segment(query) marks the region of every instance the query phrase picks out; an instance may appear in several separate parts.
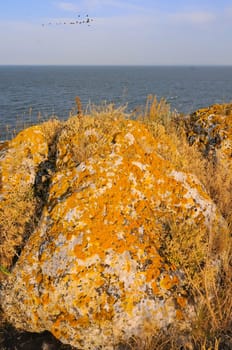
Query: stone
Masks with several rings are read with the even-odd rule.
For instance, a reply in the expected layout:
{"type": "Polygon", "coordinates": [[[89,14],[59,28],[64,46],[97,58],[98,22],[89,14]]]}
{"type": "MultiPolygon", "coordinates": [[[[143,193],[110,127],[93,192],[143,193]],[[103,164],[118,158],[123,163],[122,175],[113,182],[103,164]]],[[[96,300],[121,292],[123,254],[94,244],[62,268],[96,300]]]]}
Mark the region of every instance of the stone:
{"type": "MultiPolygon", "coordinates": [[[[48,158],[52,157],[51,144],[60,124],[57,120],[51,120],[41,125],[36,125],[22,131],[12,140],[1,144],[0,151],[0,224],[1,230],[0,253],[0,264],[8,268],[12,265],[12,260],[16,258],[23,245],[36,223],[39,216],[42,198],[38,197],[39,188],[44,180],[47,181],[48,173],[51,169],[53,163],[52,159],[48,162],[48,158]]],[[[44,184],[43,183],[44,191],[42,192],[46,193],[44,184]]]]}
{"type": "Polygon", "coordinates": [[[191,144],[196,143],[205,156],[213,157],[216,160],[225,164],[231,168],[232,150],[232,104],[216,104],[206,108],[202,108],[196,111],[190,115],[185,117],[185,126],[187,133],[187,137],[191,144]]]}
{"type": "MultiPolygon", "coordinates": [[[[182,249],[192,265],[192,276],[198,275],[198,266],[204,266],[210,243],[217,240],[217,231],[222,235],[227,231],[225,222],[202,185],[195,176],[176,169],[170,160],[164,159],[160,154],[160,147],[164,147],[159,137],[155,137],[142,122],[115,118],[108,120],[86,117],[79,119],[74,117],[64,124],[57,140],[55,165],[50,177],[41,217],[36,228],[27,241],[11,273],[4,281],[1,292],[4,313],[9,321],[17,328],[33,332],[50,331],[58,340],[81,349],[99,349],[114,350],[119,343],[128,343],[131,338],[150,339],[156,330],[164,330],[172,324],[188,327],[195,316],[194,308],[186,291],[186,279],[184,266],[180,267],[182,249]],[[179,229],[181,233],[178,249],[172,250],[172,240],[179,229]],[[176,232],[171,225],[174,221],[176,226],[176,232]]],[[[47,147],[38,142],[30,155],[39,164],[49,157],[47,147]]],[[[34,173],[25,174],[30,182],[37,177],[34,173]]],[[[3,176],[3,182],[12,180],[3,176]]]]}
{"type": "Polygon", "coordinates": [[[35,201],[33,197],[33,186],[35,181],[38,165],[48,158],[48,146],[46,139],[40,126],[35,126],[22,131],[12,140],[5,143],[0,151],[0,223],[1,231],[0,254],[0,264],[9,268],[13,259],[27,234],[25,229],[31,225],[35,207],[35,201]]]}

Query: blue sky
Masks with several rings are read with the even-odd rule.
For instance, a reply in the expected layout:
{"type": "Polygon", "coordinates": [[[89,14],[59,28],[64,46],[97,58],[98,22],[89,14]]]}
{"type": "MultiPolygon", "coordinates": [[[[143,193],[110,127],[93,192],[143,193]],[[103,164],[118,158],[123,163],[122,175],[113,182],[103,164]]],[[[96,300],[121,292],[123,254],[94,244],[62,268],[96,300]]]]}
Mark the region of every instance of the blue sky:
{"type": "Polygon", "coordinates": [[[212,65],[216,64],[232,65],[232,47],[231,43],[232,23],[232,0],[104,0],[72,0],[68,1],[50,0],[0,0],[0,64],[82,64],[103,65],[107,64],[151,65],[156,64],[173,65],[177,64],[198,65],[212,65]],[[85,19],[87,14],[93,21],[90,26],[86,24],[78,25],[56,25],[56,23],[68,23],[81,18],[85,19]]]}

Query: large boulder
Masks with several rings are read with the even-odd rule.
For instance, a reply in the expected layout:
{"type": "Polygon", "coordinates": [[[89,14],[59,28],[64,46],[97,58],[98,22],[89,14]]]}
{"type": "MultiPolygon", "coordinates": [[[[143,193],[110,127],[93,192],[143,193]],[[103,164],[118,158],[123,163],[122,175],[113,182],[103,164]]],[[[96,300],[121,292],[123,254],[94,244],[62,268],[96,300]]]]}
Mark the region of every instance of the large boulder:
{"type": "MultiPolygon", "coordinates": [[[[186,291],[185,269],[187,266],[193,279],[205,265],[209,265],[209,248],[227,231],[224,220],[196,177],[176,169],[172,162],[162,157],[160,150],[164,145],[164,139],[155,138],[142,122],[122,119],[100,120],[86,117],[85,119],[72,118],[64,126],[56,143],[56,162],[46,192],[42,215],[36,228],[26,243],[16,264],[2,286],[1,296],[6,317],[17,328],[33,332],[50,331],[61,341],[82,349],[114,349],[120,343],[128,343],[130,338],[137,337],[144,339],[151,337],[156,330],[165,329],[172,324],[189,326],[188,322],[195,317],[194,308],[186,291]]],[[[218,257],[212,255],[212,266],[216,272],[218,257]]],[[[176,147],[168,140],[173,153],[176,147]]],[[[39,148],[34,150],[32,157],[36,157],[39,148]]]]}

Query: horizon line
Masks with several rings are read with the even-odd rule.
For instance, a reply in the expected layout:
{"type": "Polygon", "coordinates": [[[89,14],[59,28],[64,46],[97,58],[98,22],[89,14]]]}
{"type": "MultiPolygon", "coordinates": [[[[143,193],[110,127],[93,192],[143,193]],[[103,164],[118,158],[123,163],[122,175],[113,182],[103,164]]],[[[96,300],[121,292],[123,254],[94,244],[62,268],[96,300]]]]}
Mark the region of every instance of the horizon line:
{"type": "Polygon", "coordinates": [[[232,64],[48,64],[26,64],[28,63],[22,64],[7,64],[3,63],[2,65],[0,62],[0,66],[28,66],[54,66],[77,67],[232,67],[232,64]]]}

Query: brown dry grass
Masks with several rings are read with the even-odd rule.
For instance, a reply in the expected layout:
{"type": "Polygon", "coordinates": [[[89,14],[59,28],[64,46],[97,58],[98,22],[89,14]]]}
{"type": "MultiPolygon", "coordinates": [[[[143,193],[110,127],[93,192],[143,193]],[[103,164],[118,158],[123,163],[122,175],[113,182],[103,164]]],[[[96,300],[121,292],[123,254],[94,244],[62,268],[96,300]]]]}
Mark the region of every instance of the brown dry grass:
{"type": "Polygon", "coordinates": [[[0,209],[0,227],[1,233],[0,256],[0,264],[6,268],[10,268],[12,263],[12,258],[16,255],[17,257],[17,251],[21,244],[22,244],[22,240],[26,239],[26,238],[31,230],[31,219],[33,215],[35,208],[35,200],[33,196],[33,189],[23,185],[19,187],[21,189],[12,187],[11,191],[7,194],[7,198],[5,199],[3,204],[0,209]]]}
{"type": "MultiPolygon", "coordinates": [[[[176,147],[176,151],[162,147],[162,156],[172,161],[179,170],[195,174],[202,183],[226,221],[229,229],[227,234],[220,232],[209,232],[208,252],[203,252],[200,242],[195,241],[199,235],[199,230],[194,226],[191,232],[186,232],[185,225],[177,225],[175,219],[168,223],[169,228],[172,232],[172,239],[166,242],[167,248],[174,263],[184,271],[187,278],[187,287],[190,291],[197,305],[196,309],[197,317],[192,326],[192,332],[188,336],[188,343],[182,349],[214,350],[219,349],[228,350],[232,348],[232,210],[232,174],[228,167],[219,162],[214,162],[204,157],[196,145],[190,146],[187,141],[182,117],[172,111],[164,100],[159,101],[154,97],[149,96],[145,113],[140,117],[147,126],[155,135],[164,139],[164,135],[173,140],[176,147]],[[215,267],[209,262],[215,257],[215,267]],[[203,257],[206,258],[203,268],[201,262],[203,257]],[[211,239],[212,236],[217,237],[212,243],[211,239]],[[218,272],[214,273],[216,265],[218,272]]],[[[182,336],[181,332],[171,331],[169,339],[163,335],[157,335],[155,339],[156,345],[149,345],[147,349],[180,349],[179,342],[182,336]]]]}

